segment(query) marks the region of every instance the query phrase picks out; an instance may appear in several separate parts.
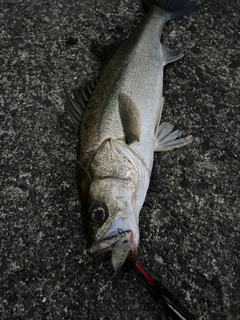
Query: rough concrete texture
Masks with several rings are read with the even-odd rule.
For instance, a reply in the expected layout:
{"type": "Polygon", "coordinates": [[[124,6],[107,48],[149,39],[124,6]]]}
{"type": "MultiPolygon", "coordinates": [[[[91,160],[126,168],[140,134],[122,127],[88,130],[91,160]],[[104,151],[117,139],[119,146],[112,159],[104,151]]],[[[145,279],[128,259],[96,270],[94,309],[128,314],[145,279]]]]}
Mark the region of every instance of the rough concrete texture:
{"type": "MultiPolygon", "coordinates": [[[[54,0],[0,0],[1,49],[0,102],[1,135],[0,258],[0,319],[152,319],[166,319],[154,304],[147,292],[128,274],[123,272],[115,273],[108,254],[94,259],[87,257],[82,227],[81,214],[75,179],[75,165],[77,136],[72,128],[70,119],[59,96],[59,92],[64,88],[72,89],[97,76],[100,68],[99,60],[89,51],[93,42],[103,43],[113,35],[125,39],[137,25],[144,14],[140,0],[84,0],[54,0]]],[[[161,280],[188,309],[199,319],[206,320],[219,319],[223,320],[240,319],[239,214],[239,128],[240,124],[239,97],[240,74],[239,33],[239,2],[234,0],[215,0],[199,1],[200,11],[190,17],[169,22],[164,29],[162,40],[166,45],[186,54],[183,59],[166,67],[164,82],[165,106],[162,119],[176,124],[185,134],[191,134],[194,138],[193,143],[181,149],[156,155],[151,186],[141,213],[140,223],[141,237],[139,263],[155,277],[161,280]]]]}

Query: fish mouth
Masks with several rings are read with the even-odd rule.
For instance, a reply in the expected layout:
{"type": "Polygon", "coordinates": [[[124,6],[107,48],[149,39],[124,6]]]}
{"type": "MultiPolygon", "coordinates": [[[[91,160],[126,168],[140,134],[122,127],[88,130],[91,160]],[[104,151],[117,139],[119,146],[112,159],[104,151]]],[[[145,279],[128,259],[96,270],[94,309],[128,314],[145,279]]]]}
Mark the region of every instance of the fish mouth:
{"type": "Polygon", "coordinates": [[[112,263],[115,271],[119,270],[127,260],[131,264],[135,264],[137,257],[137,247],[134,240],[133,236],[133,232],[130,230],[124,231],[121,229],[119,229],[117,234],[113,236],[101,239],[93,243],[88,250],[89,255],[93,257],[100,255],[106,252],[111,251],[112,257],[112,263]]]}

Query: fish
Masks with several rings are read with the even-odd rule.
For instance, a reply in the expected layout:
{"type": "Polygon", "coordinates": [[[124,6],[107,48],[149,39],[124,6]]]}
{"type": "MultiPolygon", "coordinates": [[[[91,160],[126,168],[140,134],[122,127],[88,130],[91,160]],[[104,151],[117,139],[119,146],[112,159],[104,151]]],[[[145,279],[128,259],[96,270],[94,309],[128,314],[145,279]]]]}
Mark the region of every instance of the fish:
{"type": "MultiPolygon", "coordinates": [[[[74,97],[64,90],[62,95],[70,115],[79,131],[77,159],[77,182],[81,205],[81,212],[87,243],[88,253],[93,257],[111,250],[112,265],[117,272],[126,262],[133,265],[137,261],[139,242],[139,215],[148,190],[155,152],[172,150],[189,144],[192,140],[191,135],[180,139],[181,130],[174,130],[174,125],[166,122],[161,122],[161,118],[164,101],[163,94],[163,70],[166,65],[184,56],[167,47],[160,41],[163,28],[166,22],[172,19],[189,14],[197,10],[197,4],[185,0],[147,0],[148,10],[146,15],[132,34],[120,45],[112,46],[113,52],[111,58],[106,62],[96,85],[92,80],[83,88],[73,91],[74,97]]],[[[108,57],[110,49],[99,50],[108,57]]]]}

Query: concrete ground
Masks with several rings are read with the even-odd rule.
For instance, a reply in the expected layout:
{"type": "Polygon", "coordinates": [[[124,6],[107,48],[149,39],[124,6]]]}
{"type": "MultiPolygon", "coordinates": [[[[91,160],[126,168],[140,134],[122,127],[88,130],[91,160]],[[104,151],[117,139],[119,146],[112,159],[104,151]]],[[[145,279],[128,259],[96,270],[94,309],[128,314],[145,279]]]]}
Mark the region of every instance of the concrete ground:
{"type": "MultiPolygon", "coordinates": [[[[127,273],[113,271],[108,254],[94,259],[87,257],[82,227],[81,216],[75,178],[75,167],[77,137],[59,94],[63,88],[72,89],[97,76],[100,68],[99,60],[89,51],[93,42],[103,43],[113,35],[125,39],[138,24],[144,14],[140,0],[87,0],[83,1],[75,0],[0,0],[1,45],[0,50],[1,71],[0,80],[1,159],[0,232],[0,319],[89,319],[93,320],[104,319],[167,319],[157,308],[146,291],[127,273]]],[[[173,123],[183,130],[184,135],[191,134],[195,139],[190,145],[175,151],[156,154],[151,185],[141,213],[140,226],[141,237],[139,263],[164,284],[199,319],[240,320],[240,266],[239,262],[240,244],[239,181],[239,157],[240,117],[239,102],[240,74],[239,1],[233,0],[199,0],[200,11],[189,17],[169,22],[164,29],[162,40],[166,45],[185,54],[183,59],[166,67],[164,82],[165,106],[162,119],[173,123]]]]}

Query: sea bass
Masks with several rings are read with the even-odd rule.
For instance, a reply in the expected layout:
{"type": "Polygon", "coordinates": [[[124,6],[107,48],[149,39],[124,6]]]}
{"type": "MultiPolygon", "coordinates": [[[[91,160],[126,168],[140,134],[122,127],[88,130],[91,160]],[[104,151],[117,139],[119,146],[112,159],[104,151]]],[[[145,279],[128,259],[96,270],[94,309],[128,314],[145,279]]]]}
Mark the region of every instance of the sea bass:
{"type": "Polygon", "coordinates": [[[183,56],[168,48],[159,41],[164,25],[168,20],[191,13],[197,9],[196,5],[187,1],[177,0],[154,0],[150,3],[147,15],[133,33],[115,52],[110,60],[105,66],[103,71],[95,88],[88,84],[87,89],[74,92],[74,99],[67,93],[63,94],[71,116],[78,126],[80,123],[77,163],[77,180],[81,203],[81,207],[84,227],[88,244],[88,252],[93,256],[108,251],[112,251],[112,263],[115,270],[121,268],[126,260],[131,263],[135,263],[138,254],[139,236],[139,214],[148,189],[155,151],[165,151],[180,147],[192,141],[191,137],[176,139],[182,131],[173,131],[173,125],[165,122],[160,124],[164,100],[162,96],[163,82],[163,70],[165,65],[179,59],[183,56]],[[92,94],[85,108],[85,103],[92,94]]]}

